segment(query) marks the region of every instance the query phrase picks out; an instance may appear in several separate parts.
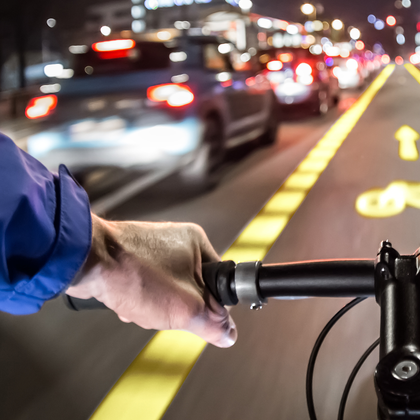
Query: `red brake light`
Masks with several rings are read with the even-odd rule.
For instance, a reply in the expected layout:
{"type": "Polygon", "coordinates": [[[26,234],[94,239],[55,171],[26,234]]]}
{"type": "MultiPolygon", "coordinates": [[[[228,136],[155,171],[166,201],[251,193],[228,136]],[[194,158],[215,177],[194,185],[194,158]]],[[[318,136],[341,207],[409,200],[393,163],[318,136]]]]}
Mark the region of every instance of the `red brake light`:
{"type": "Polygon", "coordinates": [[[181,107],[192,103],[194,99],[194,95],[190,89],[186,86],[173,83],[169,84],[165,84],[153,86],[147,89],[147,95],[148,99],[154,102],[166,102],[169,106],[174,107],[181,107]]]}
{"type": "Polygon", "coordinates": [[[51,112],[56,107],[57,103],[57,99],[56,95],[48,95],[42,97],[32,98],[29,102],[26,108],[25,113],[26,117],[30,119],[34,119],[43,117],[48,116],[51,112]]]}
{"type": "Polygon", "coordinates": [[[130,39],[121,39],[119,40],[113,40],[94,43],[92,46],[92,49],[97,52],[109,52],[116,51],[129,50],[135,47],[136,44],[134,40],[130,39]]]}

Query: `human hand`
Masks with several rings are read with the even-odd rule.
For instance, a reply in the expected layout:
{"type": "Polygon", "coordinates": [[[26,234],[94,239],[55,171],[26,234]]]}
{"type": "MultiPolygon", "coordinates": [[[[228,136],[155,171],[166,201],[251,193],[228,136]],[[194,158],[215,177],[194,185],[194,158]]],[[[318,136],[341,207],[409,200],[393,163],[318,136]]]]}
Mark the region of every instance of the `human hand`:
{"type": "Polygon", "coordinates": [[[87,261],[76,279],[66,291],[68,295],[83,299],[95,298],[117,313],[120,319],[125,322],[133,322],[143,328],[161,330],[170,329],[187,330],[201,337],[208,342],[219,347],[231,347],[237,339],[236,327],[226,308],[219,305],[204,284],[202,277],[202,262],[220,261],[202,228],[195,224],[185,223],[110,222],[92,215],[93,232],[92,239],[92,247],[87,261]]]}

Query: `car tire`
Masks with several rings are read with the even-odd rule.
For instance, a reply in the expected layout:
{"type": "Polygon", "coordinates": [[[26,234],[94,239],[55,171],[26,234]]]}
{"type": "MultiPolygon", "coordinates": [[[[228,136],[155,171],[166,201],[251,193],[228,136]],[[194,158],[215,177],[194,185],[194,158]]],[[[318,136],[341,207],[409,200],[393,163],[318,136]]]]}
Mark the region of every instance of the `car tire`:
{"type": "Polygon", "coordinates": [[[210,116],[204,119],[203,126],[203,133],[200,147],[193,162],[180,173],[182,182],[187,189],[192,192],[202,192],[210,190],[216,186],[219,180],[217,171],[222,164],[225,158],[226,152],[224,141],[223,127],[220,118],[214,116],[210,116]]]}
{"type": "Polygon", "coordinates": [[[264,133],[261,135],[259,143],[261,145],[271,145],[275,143],[277,139],[278,127],[281,119],[280,115],[281,113],[281,109],[279,104],[276,98],[273,98],[273,101],[271,107],[270,113],[264,133]]]}

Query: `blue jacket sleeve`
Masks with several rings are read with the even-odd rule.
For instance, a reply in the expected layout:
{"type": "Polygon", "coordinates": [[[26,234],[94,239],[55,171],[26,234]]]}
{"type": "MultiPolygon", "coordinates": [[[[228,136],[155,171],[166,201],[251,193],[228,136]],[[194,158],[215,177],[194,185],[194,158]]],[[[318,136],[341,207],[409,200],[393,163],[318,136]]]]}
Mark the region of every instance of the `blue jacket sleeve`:
{"type": "Polygon", "coordinates": [[[13,314],[29,314],[38,311],[44,302],[55,297],[67,287],[80,269],[87,257],[91,243],[91,218],[88,198],[86,193],[74,180],[64,165],[60,166],[58,175],[52,174],[39,162],[21,150],[7,137],[0,133],[0,310],[13,314]]]}

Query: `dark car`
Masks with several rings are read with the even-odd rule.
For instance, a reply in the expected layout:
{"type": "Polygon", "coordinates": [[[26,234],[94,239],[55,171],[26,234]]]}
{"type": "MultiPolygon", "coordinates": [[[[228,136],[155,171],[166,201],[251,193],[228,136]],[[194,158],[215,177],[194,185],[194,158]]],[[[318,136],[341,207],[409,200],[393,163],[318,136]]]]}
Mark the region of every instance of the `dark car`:
{"type": "Polygon", "coordinates": [[[315,112],[322,114],[328,111],[330,107],[338,103],[340,93],[337,80],[329,70],[325,62],[326,58],[325,54],[314,55],[308,49],[298,48],[283,48],[281,49],[271,49],[260,53],[259,58],[261,65],[265,69],[265,73],[270,81],[275,92],[279,102],[285,107],[296,105],[305,105],[315,112]]]}
{"type": "Polygon", "coordinates": [[[251,69],[250,63],[229,43],[214,37],[181,37],[167,43],[140,41],[125,39],[98,42],[74,55],[74,77],[61,82],[61,88],[58,93],[33,99],[26,109],[27,118],[43,120],[38,133],[28,138],[28,151],[52,170],[63,162],[75,172],[88,168],[102,166],[139,167],[148,169],[173,167],[181,169],[185,176],[195,180],[205,179],[211,171],[222,159],[227,149],[260,138],[267,143],[275,141],[277,125],[276,100],[266,76],[251,69]]]}

